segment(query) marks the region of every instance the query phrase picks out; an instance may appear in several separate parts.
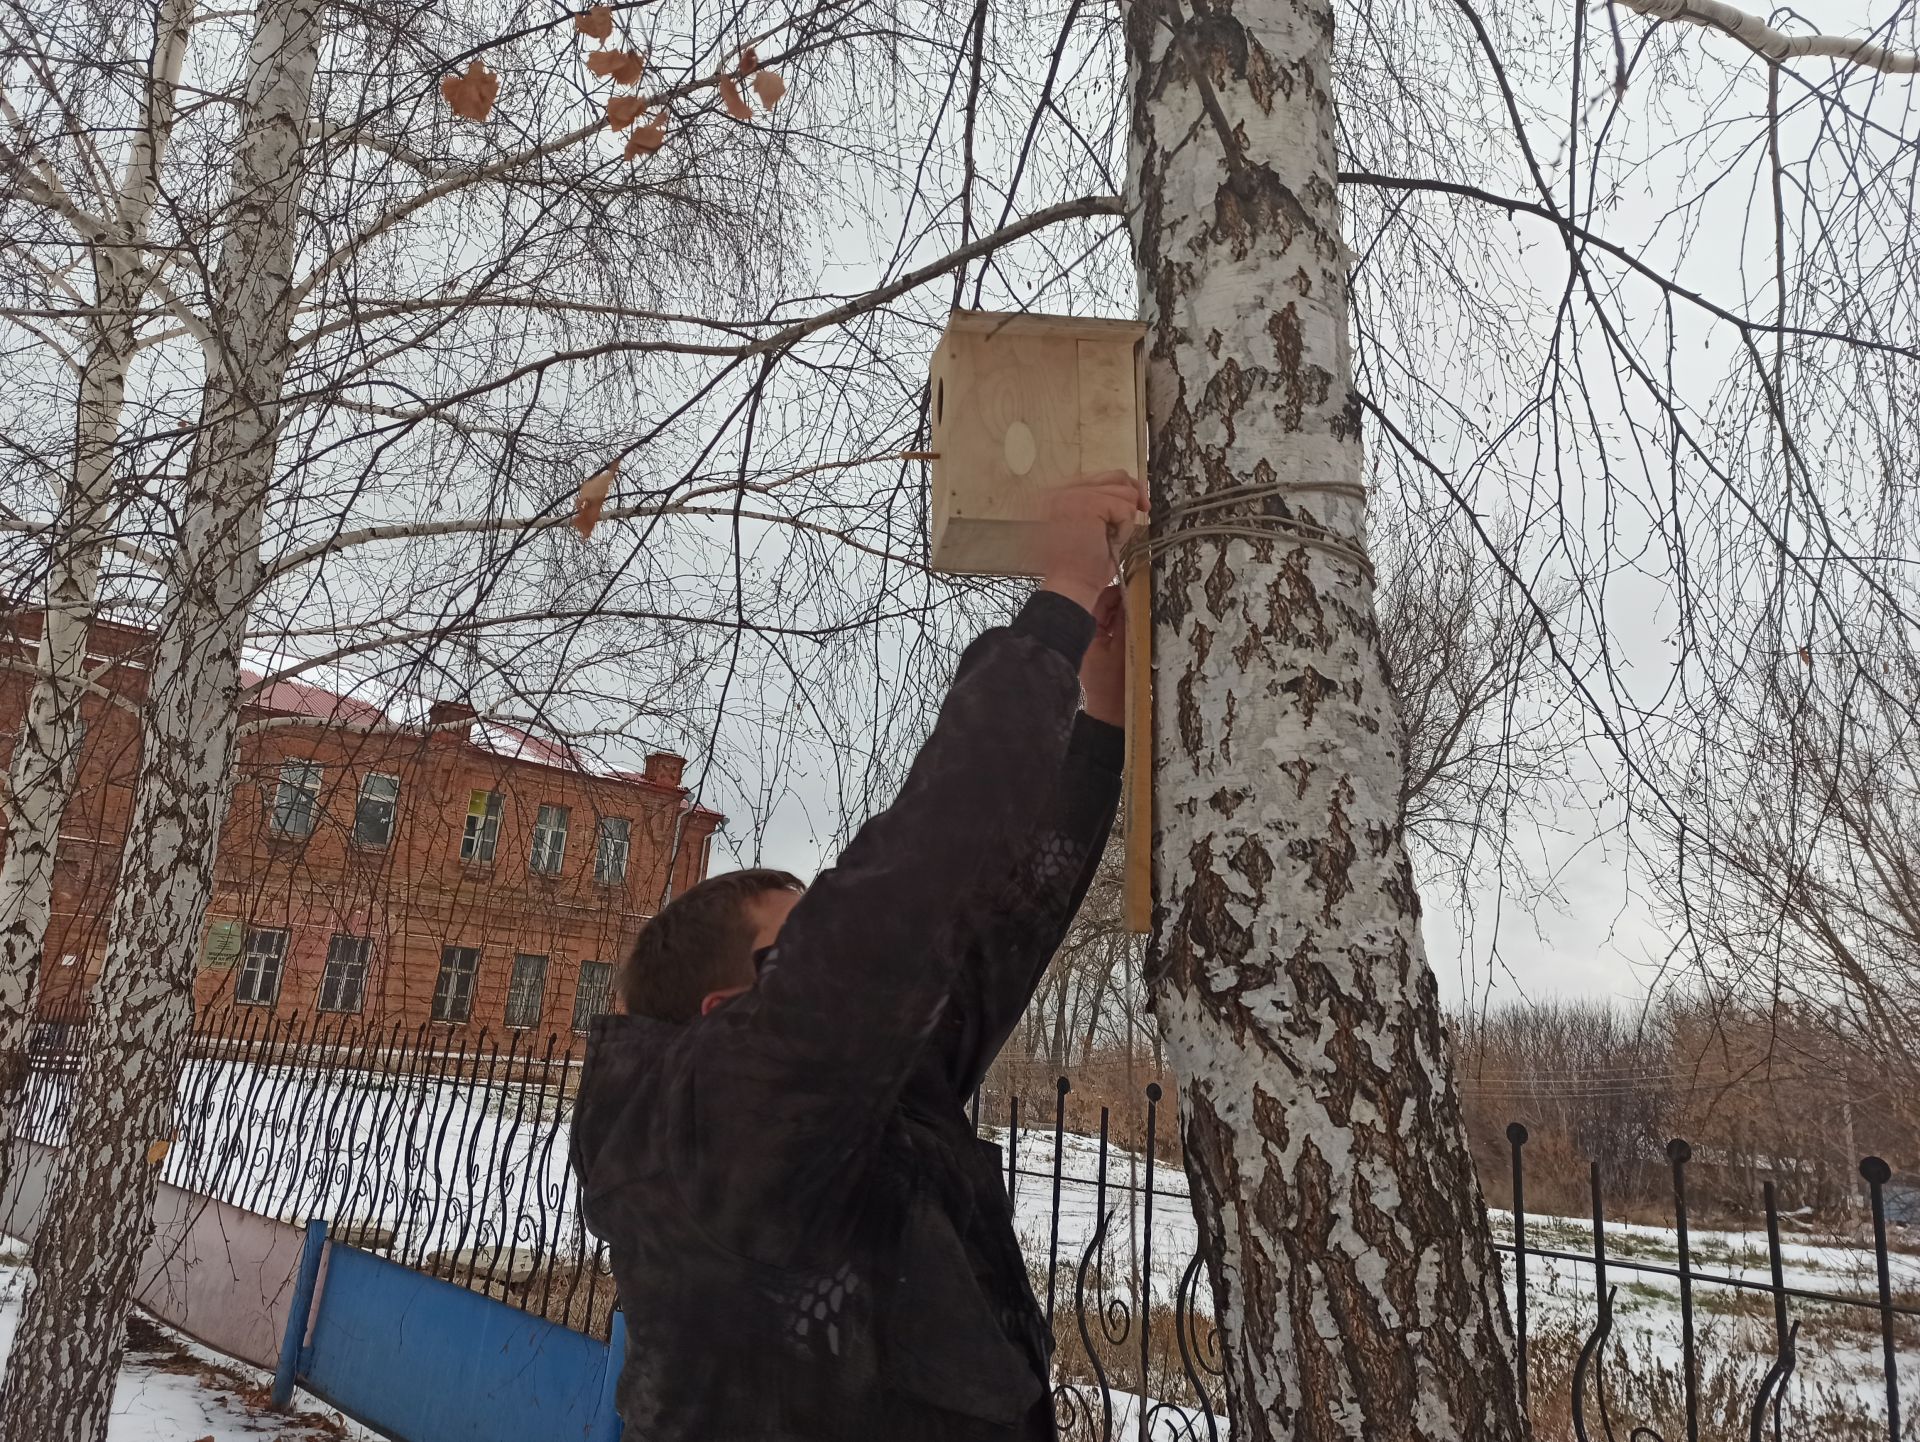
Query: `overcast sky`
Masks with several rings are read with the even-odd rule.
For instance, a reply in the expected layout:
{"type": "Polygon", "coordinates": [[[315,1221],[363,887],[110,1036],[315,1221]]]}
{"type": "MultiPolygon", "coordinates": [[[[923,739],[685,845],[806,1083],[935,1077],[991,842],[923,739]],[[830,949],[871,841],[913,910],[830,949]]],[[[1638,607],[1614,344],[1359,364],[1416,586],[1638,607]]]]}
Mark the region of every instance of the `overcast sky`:
{"type": "MultiPolygon", "coordinates": [[[[1640,80],[1610,121],[1611,75],[1603,66],[1590,72],[1586,127],[1607,125],[1616,156],[1590,220],[1594,228],[1724,305],[1761,318],[1772,315],[1772,235],[1754,183],[1765,104],[1764,72],[1724,37],[1670,26],[1676,60],[1656,79],[1640,80]],[[1737,176],[1686,216],[1676,216],[1675,201],[1720,170],[1737,176]],[[1726,123],[1685,144],[1673,144],[1702,125],[1705,103],[1726,123]]],[[[1519,849],[1554,877],[1554,895],[1533,902],[1500,893],[1495,878],[1478,888],[1466,929],[1451,897],[1429,889],[1426,932],[1430,959],[1449,1004],[1513,998],[1602,997],[1637,1004],[1660,973],[1672,944],[1654,918],[1621,824],[1619,755],[1594,727],[1578,770],[1580,803],[1529,817],[1519,849]]],[[[1676,681],[1676,611],[1668,569],[1647,513],[1636,513],[1633,496],[1662,490],[1661,456],[1644,444],[1663,422],[1629,387],[1617,387],[1592,325],[1572,360],[1596,367],[1587,388],[1593,423],[1614,445],[1610,485],[1599,487],[1575,463],[1571,482],[1546,473],[1554,456],[1528,456],[1524,441],[1484,469],[1466,435],[1452,461],[1476,484],[1475,505],[1528,515],[1545,551],[1557,543],[1595,555],[1598,583],[1578,624],[1597,678],[1596,640],[1606,637],[1603,692],[1628,711],[1661,707],[1676,681]]],[[[1764,424],[1751,436],[1751,404],[1726,379],[1739,371],[1733,338],[1682,305],[1673,319],[1672,383],[1712,444],[1733,454],[1769,444],[1764,424]]],[[[789,752],[789,791],[759,825],[732,828],[738,857],[811,874],[827,862],[844,817],[823,768],[814,776],[789,752]]],[[[1568,278],[1565,251],[1557,231],[1521,219],[1499,233],[1501,275],[1516,288],[1503,298],[1516,316],[1550,317],[1568,278]]],[[[826,290],[854,292],[865,286],[905,218],[878,195],[868,220],[819,236],[811,259],[826,290]]],[[[1627,280],[1617,302],[1645,338],[1666,322],[1654,287],[1627,280]]],[[[1125,314],[1134,308],[1123,267],[1104,293],[1078,294],[1071,308],[1081,314],[1125,314]]],[[[1565,115],[1564,75],[1548,73],[1516,81],[1539,115],[1565,115]]],[[[1470,351],[1418,358],[1424,366],[1450,366],[1459,401],[1487,381],[1470,351]]],[[[1813,144],[1812,116],[1790,114],[1782,127],[1782,151],[1791,158],[1813,144]]],[[[1534,137],[1544,169],[1559,184],[1565,162],[1550,121],[1534,137]]],[[[1872,7],[1850,4],[1823,11],[1821,24],[1841,30],[1869,19],[1872,7]]],[[[1023,209],[1060,199],[1041,174],[1022,188],[1023,209]]],[[[1496,414],[1525,415],[1531,397],[1508,390],[1490,397],[1496,414]]],[[[1532,188],[1517,159],[1500,189],[1524,197],[1532,188]]],[[[1899,129],[1904,90],[1898,84],[1879,98],[1899,129]]],[[[1726,564],[1709,541],[1689,563],[1726,564]]],[[[1728,598],[1755,581],[1734,568],[1728,598]]],[[[1795,636],[1761,637],[1761,642],[1792,647],[1795,636]]],[[[1383,443],[1369,425],[1369,447],[1383,443]]]]}

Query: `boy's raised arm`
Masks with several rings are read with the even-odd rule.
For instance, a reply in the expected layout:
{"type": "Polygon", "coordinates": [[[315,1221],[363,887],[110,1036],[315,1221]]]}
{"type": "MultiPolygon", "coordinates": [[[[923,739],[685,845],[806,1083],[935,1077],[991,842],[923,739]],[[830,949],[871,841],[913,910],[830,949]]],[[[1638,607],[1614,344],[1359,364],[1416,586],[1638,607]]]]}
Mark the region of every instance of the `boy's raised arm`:
{"type": "Polygon", "coordinates": [[[1054,802],[1079,704],[1078,664],[1095,632],[1091,609],[1112,572],[1114,543],[1138,508],[1138,488],[1125,477],[1103,477],[1059,494],[1042,587],[1010,625],[986,633],[966,651],[932,733],[916,758],[896,802],[861,828],[833,867],[816,880],[788,917],[754,990],[708,1017],[707,1025],[736,1033],[725,1047],[729,1087],[757,1100],[751,1110],[773,1114],[733,1119],[779,1147],[783,1138],[820,1135],[804,1114],[821,1110],[827,1135],[855,1137],[860,1116],[890,1107],[945,1002],[970,918],[966,915],[1040,828],[1054,802]]]}

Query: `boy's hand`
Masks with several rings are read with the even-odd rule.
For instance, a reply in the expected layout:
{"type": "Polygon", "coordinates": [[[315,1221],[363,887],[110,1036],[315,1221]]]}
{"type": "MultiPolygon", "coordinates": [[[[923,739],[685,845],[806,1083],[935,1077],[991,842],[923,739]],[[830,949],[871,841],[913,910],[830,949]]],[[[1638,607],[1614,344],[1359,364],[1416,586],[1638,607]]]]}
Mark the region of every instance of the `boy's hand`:
{"type": "Polygon", "coordinates": [[[1042,578],[1041,588],[1066,596],[1091,612],[1099,597],[1115,576],[1120,549],[1132,535],[1136,514],[1146,508],[1145,493],[1139,482],[1122,471],[1108,471],[1089,475],[1047,495],[1042,521],[1035,531],[1035,568],[1042,578]]]}
{"type": "Polygon", "coordinates": [[[1123,601],[1124,595],[1122,586],[1111,585],[1101,592],[1092,608],[1097,632],[1083,659],[1080,674],[1086,713],[1092,719],[1124,728],[1127,662],[1127,618],[1123,601]]]}

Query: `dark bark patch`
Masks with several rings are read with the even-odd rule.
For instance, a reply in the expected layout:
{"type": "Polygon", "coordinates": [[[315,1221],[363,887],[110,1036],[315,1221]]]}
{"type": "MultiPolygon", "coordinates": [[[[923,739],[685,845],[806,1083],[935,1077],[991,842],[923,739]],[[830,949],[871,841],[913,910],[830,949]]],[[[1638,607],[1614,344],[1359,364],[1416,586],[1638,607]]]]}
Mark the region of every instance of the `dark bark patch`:
{"type": "MultiPolygon", "coordinates": [[[[1417,918],[1420,914],[1420,898],[1410,863],[1403,849],[1399,860],[1383,883],[1383,889],[1402,915],[1417,918]]],[[[1393,828],[1387,844],[1392,845],[1400,840],[1399,828],[1393,828]]],[[[1386,854],[1383,848],[1375,854],[1386,854]]]]}
{"type": "Polygon", "coordinates": [[[1215,328],[1210,330],[1205,346],[1210,356],[1217,358],[1220,354],[1223,338],[1219,330],[1215,328]]]}
{"type": "MultiPolygon", "coordinates": [[[[1180,302],[1191,280],[1190,268],[1170,258],[1156,254],[1152,265],[1142,260],[1142,275],[1150,276],[1155,298],[1155,309],[1165,325],[1171,325],[1174,318],[1182,314],[1180,302]]],[[[1184,341],[1186,337],[1181,333],[1170,338],[1175,342],[1184,341]]],[[[1154,244],[1157,253],[1158,245],[1157,238],[1154,244]]]]}
{"type": "MultiPolygon", "coordinates": [[[[1192,547],[1175,548],[1166,564],[1165,582],[1157,591],[1156,601],[1159,608],[1155,621],[1163,620],[1177,631],[1186,625],[1190,612],[1187,598],[1193,583],[1198,577],[1198,552],[1192,547]]],[[[1179,469],[1154,467],[1155,475],[1180,474],[1179,469]]]]}
{"type": "Polygon", "coordinates": [[[1283,379],[1284,401],[1278,413],[1284,428],[1291,433],[1301,429],[1305,408],[1305,390],[1301,377],[1304,348],[1303,332],[1295,305],[1290,302],[1282,310],[1270,316],[1267,327],[1274,344],[1279,374],[1283,379]]]}
{"type": "MultiPolygon", "coordinates": [[[[1332,1003],[1338,993],[1326,969],[1317,959],[1318,939],[1311,934],[1303,934],[1292,953],[1285,959],[1284,968],[1293,992],[1297,1011],[1302,1017],[1317,1019],[1332,1003]]],[[[1296,843],[1289,848],[1289,854],[1297,861],[1304,853],[1296,843]]]]}
{"type": "Polygon", "coordinates": [[[1361,437],[1364,406],[1357,392],[1350,390],[1345,404],[1329,426],[1330,434],[1338,441],[1359,441],[1361,437]]]}
{"type": "Polygon", "coordinates": [[[1211,647],[1212,633],[1205,625],[1196,625],[1189,640],[1193,650],[1194,662],[1192,669],[1182,677],[1177,690],[1177,721],[1183,743],[1189,755],[1197,760],[1201,753],[1203,730],[1198,704],[1193,694],[1193,685],[1203,668],[1211,647]]]}
{"type": "Polygon", "coordinates": [[[1306,362],[1304,332],[1295,304],[1290,301],[1284,308],[1270,316],[1267,327],[1275,347],[1282,399],[1275,412],[1288,432],[1301,430],[1308,410],[1323,405],[1330,393],[1332,376],[1324,367],[1306,362]]]}
{"type": "Polygon", "coordinates": [[[1238,480],[1230,453],[1223,449],[1210,447],[1201,452],[1198,467],[1206,482],[1206,490],[1226,489],[1236,485],[1238,480]]]}
{"type": "Polygon", "coordinates": [[[1248,672],[1256,658],[1266,655],[1267,651],[1265,639],[1257,629],[1249,628],[1232,652],[1237,669],[1248,672]]]}
{"type": "Polygon", "coordinates": [[[1311,763],[1304,758],[1297,758],[1293,761],[1281,764],[1278,769],[1293,777],[1295,784],[1295,800],[1304,797],[1314,768],[1311,763]]]}
{"type": "Polygon", "coordinates": [[[1227,444],[1231,446],[1237,434],[1235,420],[1255,388],[1266,389],[1273,377],[1262,367],[1243,368],[1230,356],[1209,380],[1203,393],[1200,407],[1201,413],[1213,412],[1219,416],[1225,426],[1227,444]]]}
{"type": "Polygon", "coordinates": [[[1320,702],[1337,691],[1336,683],[1309,666],[1297,676],[1280,683],[1280,690],[1293,696],[1307,725],[1311,725],[1320,702]]]}
{"type": "Polygon", "coordinates": [[[1245,79],[1248,91],[1264,113],[1271,115],[1275,94],[1283,87],[1291,94],[1292,78],[1277,67],[1272,57],[1260,44],[1257,37],[1249,35],[1246,44],[1245,79]]]}
{"type": "Polygon", "coordinates": [[[1181,677],[1176,693],[1176,720],[1183,748],[1190,757],[1196,758],[1200,755],[1202,740],[1202,730],[1199,708],[1193,693],[1194,677],[1190,675],[1181,677]]]}
{"type": "Polygon", "coordinates": [[[1219,788],[1209,799],[1209,804],[1216,813],[1230,820],[1242,805],[1250,798],[1252,792],[1244,788],[1219,788]]]}
{"type": "MultiPolygon", "coordinates": [[[[1289,1181],[1307,1181],[1307,1170],[1304,1166],[1291,1177],[1281,1168],[1269,1166],[1255,1202],[1263,1223],[1273,1231],[1313,1247],[1326,1239],[1314,1234],[1310,1183],[1302,1187],[1298,1204],[1290,1195],[1289,1181]]],[[[1254,1128],[1266,1146],[1269,1155],[1283,1155],[1289,1148],[1291,1137],[1284,1106],[1257,1082],[1252,1089],[1252,1119],[1254,1128]]],[[[1303,1155],[1317,1155],[1309,1141],[1303,1148],[1303,1155]]]]}
{"type": "Polygon", "coordinates": [[[1268,624],[1276,638],[1290,638],[1324,650],[1331,638],[1322,598],[1311,577],[1304,548],[1297,548],[1280,564],[1268,589],[1268,624]]]}
{"type": "Polygon", "coordinates": [[[1329,805],[1326,838],[1316,858],[1314,877],[1322,892],[1323,898],[1321,917],[1323,922],[1331,924],[1336,906],[1353,888],[1351,869],[1357,853],[1347,814],[1347,806],[1353,799],[1354,794],[1349,783],[1343,779],[1335,787],[1329,805]]]}
{"type": "Polygon", "coordinates": [[[1235,576],[1228,566],[1225,546],[1216,549],[1213,564],[1209,570],[1204,588],[1212,615],[1217,620],[1224,618],[1235,587],[1235,576]]]}
{"type": "Polygon", "coordinates": [[[1339,902],[1354,889],[1351,872],[1357,853],[1346,808],[1353,798],[1351,787],[1343,779],[1336,786],[1328,807],[1327,824],[1323,837],[1301,837],[1289,843],[1289,855],[1309,868],[1310,883],[1322,894],[1320,921],[1330,925],[1339,902]]]}
{"type": "Polygon", "coordinates": [[[1320,247],[1320,231],[1315,221],[1293,192],[1265,163],[1247,167],[1244,193],[1225,181],[1216,189],[1214,221],[1209,233],[1214,243],[1227,246],[1234,260],[1244,260],[1252,249],[1255,236],[1272,236],[1281,250],[1287,249],[1302,233],[1314,237],[1317,251],[1320,247]]]}
{"type": "Polygon", "coordinates": [[[1264,846],[1253,836],[1248,836],[1234,854],[1229,865],[1248,881],[1256,902],[1264,900],[1265,888],[1274,871],[1273,864],[1264,846]]]}
{"type": "MultiPolygon", "coordinates": [[[[1190,957],[1237,966],[1253,951],[1253,933],[1231,914],[1236,898],[1226,879],[1215,871],[1210,845],[1203,842],[1195,847],[1188,858],[1196,877],[1186,896],[1181,929],[1190,957]]],[[[1195,985],[1202,984],[1198,971],[1191,974],[1195,985]]],[[[1244,1029],[1244,1013],[1236,1024],[1244,1029]]]]}

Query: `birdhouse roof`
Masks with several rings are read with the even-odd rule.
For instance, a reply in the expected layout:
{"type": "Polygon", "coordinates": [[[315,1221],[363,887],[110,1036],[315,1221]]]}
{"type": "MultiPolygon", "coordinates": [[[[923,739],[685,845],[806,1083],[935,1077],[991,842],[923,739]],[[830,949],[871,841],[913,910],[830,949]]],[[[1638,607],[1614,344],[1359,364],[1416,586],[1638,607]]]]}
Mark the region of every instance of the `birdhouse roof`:
{"type": "Polygon", "coordinates": [[[1027,312],[999,312],[956,309],[951,312],[943,339],[959,335],[981,335],[1052,336],[1064,339],[1100,339],[1130,344],[1145,337],[1145,323],[1129,319],[1066,316],[1027,312]]]}

